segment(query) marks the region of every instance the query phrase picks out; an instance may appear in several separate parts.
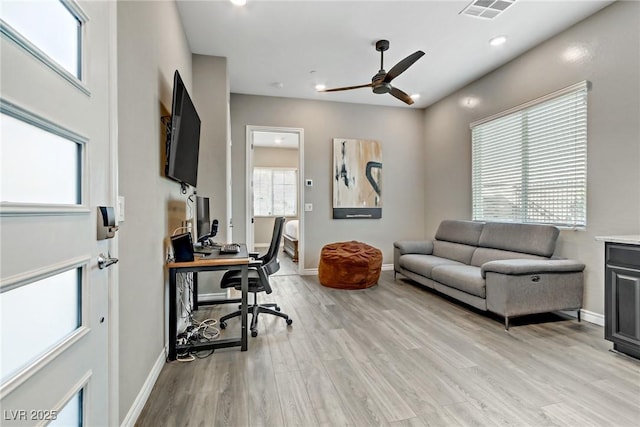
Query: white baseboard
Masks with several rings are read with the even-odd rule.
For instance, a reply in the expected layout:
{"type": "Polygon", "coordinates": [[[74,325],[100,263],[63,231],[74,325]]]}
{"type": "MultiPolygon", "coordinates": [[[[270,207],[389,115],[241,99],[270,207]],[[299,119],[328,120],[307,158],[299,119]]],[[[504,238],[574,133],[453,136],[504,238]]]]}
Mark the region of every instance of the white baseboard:
{"type": "Polygon", "coordinates": [[[135,400],[128,412],[121,425],[121,427],[133,427],[141,413],[148,399],[155,384],[166,361],[167,347],[164,347],[153,366],[149,374],[135,400]]]}
{"type": "MultiPolygon", "coordinates": [[[[318,273],[318,268],[313,268],[311,269],[303,269],[301,273],[300,274],[304,276],[311,275],[317,275],[318,273]]],[[[381,270],[384,271],[393,271],[394,267],[393,264],[383,264],[381,270]]]]}
{"type": "MultiPolygon", "coordinates": [[[[583,309],[580,310],[581,316],[581,320],[600,326],[604,326],[604,316],[601,314],[593,312],[583,309]]],[[[577,314],[576,311],[560,311],[565,315],[575,318],[577,318],[577,314]]]]}
{"type": "Polygon", "coordinates": [[[604,315],[586,310],[582,309],[581,312],[581,318],[586,321],[600,326],[604,326],[604,315]]]}
{"type": "Polygon", "coordinates": [[[214,301],[228,299],[227,292],[226,290],[223,292],[198,294],[198,302],[214,301]]]}

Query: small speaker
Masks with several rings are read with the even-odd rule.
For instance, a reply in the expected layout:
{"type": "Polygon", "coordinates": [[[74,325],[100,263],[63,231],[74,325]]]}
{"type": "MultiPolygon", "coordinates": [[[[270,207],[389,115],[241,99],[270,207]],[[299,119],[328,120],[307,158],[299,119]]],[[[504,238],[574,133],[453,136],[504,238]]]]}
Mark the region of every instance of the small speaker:
{"type": "Polygon", "coordinates": [[[176,262],[187,262],[194,261],[193,243],[192,240],[191,233],[178,234],[180,235],[171,236],[171,238],[174,254],[174,258],[176,262]]]}
{"type": "Polygon", "coordinates": [[[219,226],[219,222],[218,219],[214,219],[211,226],[210,237],[215,237],[217,234],[219,226]]]}

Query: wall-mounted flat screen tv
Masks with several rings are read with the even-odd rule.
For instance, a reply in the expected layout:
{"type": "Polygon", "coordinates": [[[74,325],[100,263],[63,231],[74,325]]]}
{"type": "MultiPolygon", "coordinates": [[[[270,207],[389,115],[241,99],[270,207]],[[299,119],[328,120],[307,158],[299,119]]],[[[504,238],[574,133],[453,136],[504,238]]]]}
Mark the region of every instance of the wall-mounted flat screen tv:
{"type": "Polygon", "coordinates": [[[197,175],[201,121],[177,69],[174,75],[171,127],[165,172],[166,176],[183,184],[187,184],[195,187],[197,183],[197,175]]]}

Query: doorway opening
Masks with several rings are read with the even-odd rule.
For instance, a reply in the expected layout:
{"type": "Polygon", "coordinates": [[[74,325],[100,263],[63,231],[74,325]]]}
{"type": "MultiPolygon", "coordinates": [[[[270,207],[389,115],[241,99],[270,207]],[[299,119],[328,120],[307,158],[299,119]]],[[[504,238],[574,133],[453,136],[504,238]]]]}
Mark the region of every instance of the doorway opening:
{"type": "Polygon", "coordinates": [[[304,265],[304,185],[303,162],[303,129],[259,126],[247,126],[247,153],[246,166],[248,187],[246,205],[246,236],[249,249],[262,253],[266,251],[270,241],[275,217],[284,216],[286,220],[279,256],[281,270],[275,275],[300,274],[304,265]]]}

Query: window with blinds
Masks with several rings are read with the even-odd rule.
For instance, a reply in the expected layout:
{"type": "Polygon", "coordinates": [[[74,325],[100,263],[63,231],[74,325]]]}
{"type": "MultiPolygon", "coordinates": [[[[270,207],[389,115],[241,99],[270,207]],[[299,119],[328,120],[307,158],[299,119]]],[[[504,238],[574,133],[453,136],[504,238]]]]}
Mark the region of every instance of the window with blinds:
{"type": "Polygon", "coordinates": [[[587,107],[588,82],[585,81],[489,118],[471,124],[472,136],[472,178],[473,220],[552,224],[557,226],[578,228],[586,226],[587,107]]]}
{"type": "Polygon", "coordinates": [[[255,167],[253,173],[253,190],[254,216],[297,216],[297,170],[285,168],[267,168],[255,167]]]}

